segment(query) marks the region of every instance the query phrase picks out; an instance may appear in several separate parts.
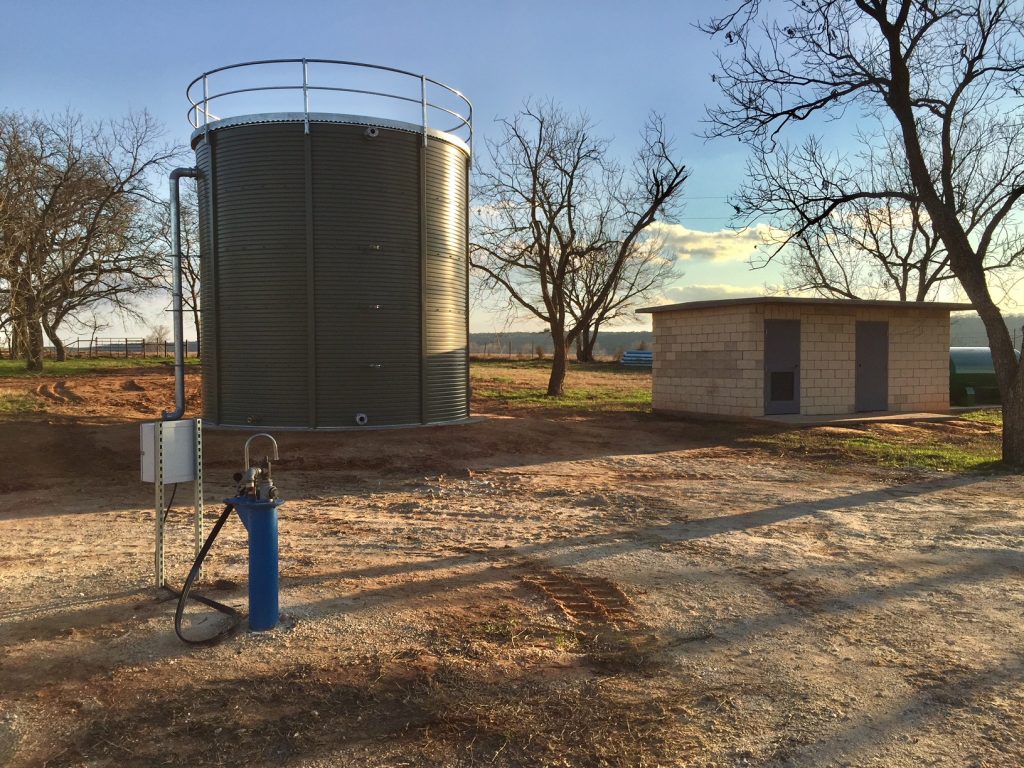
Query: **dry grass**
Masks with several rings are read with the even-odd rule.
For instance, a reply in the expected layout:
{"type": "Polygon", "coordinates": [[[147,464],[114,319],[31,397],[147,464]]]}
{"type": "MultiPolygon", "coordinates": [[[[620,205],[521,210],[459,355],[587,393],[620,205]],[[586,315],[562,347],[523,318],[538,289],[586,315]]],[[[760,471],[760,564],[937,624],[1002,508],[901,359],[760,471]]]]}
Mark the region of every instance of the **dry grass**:
{"type": "Polygon", "coordinates": [[[0,414],[9,415],[21,415],[34,413],[42,409],[42,404],[38,397],[31,393],[23,390],[5,389],[0,389],[0,414]]]}
{"type": "Polygon", "coordinates": [[[569,364],[563,394],[558,397],[547,397],[546,392],[552,362],[543,360],[512,361],[491,360],[474,362],[470,370],[474,396],[487,407],[513,410],[540,409],[547,411],[649,411],[651,404],[651,371],[625,368],[615,363],[569,364]]]}

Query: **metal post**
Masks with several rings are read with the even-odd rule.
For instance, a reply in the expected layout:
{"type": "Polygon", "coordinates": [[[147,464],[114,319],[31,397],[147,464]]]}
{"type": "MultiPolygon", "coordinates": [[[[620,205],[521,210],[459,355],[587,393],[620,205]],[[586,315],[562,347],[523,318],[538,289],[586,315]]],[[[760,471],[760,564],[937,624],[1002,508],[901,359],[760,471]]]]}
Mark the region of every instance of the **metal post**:
{"type": "Polygon", "coordinates": [[[205,540],[204,521],[203,476],[202,437],[202,420],[197,418],[195,422],[194,438],[195,442],[195,478],[193,483],[194,495],[194,556],[197,558],[205,540]]]}
{"type": "Polygon", "coordinates": [[[426,147],[428,143],[428,113],[427,90],[426,76],[421,76],[421,99],[422,113],[423,135],[423,146],[426,147]]]}
{"type": "Polygon", "coordinates": [[[302,84],[304,107],[304,132],[308,135],[310,131],[309,112],[308,70],[308,60],[302,58],[303,80],[302,84]]]}
{"type": "Polygon", "coordinates": [[[203,77],[203,118],[204,138],[208,136],[208,74],[204,72],[203,77]]]}
{"type": "Polygon", "coordinates": [[[154,506],[155,510],[155,586],[159,588],[163,587],[165,582],[164,563],[164,549],[165,537],[164,533],[165,515],[165,497],[162,423],[157,422],[154,427],[154,452],[156,463],[154,476],[155,494],[154,506]]]}

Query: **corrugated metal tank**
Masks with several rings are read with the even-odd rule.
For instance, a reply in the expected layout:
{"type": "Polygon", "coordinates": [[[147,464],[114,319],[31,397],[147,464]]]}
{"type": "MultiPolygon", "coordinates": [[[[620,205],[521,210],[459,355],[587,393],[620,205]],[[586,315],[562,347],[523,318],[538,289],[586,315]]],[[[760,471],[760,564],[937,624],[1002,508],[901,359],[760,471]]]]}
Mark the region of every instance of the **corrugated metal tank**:
{"type": "Polygon", "coordinates": [[[204,419],[221,426],[330,429],[364,426],[373,427],[453,422],[469,416],[468,347],[468,147],[454,135],[394,121],[336,115],[300,114],[254,115],[215,121],[194,131],[192,142],[199,172],[204,419]]]}

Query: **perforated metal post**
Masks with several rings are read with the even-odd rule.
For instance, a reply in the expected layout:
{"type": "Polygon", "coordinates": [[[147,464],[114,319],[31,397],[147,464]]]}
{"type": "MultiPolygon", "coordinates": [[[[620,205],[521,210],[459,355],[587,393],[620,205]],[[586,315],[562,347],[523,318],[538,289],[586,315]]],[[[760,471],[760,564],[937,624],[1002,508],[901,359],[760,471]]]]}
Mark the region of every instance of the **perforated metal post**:
{"type": "MultiPolygon", "coordinates": [[[[156,587],[162,587],[166,584],[165,567],[167,516],[167,500],[166,487],[169,474],[173,483],[193,481],[193,514],[194,554],[198,555],[205,540],[203,486],[202,422],[199,418],[188,422],[194,425],[192,436],[194,448],[194,465],[188,479],[182,479],[180,467],[176,470],[173,458],[168,459],[168,450],[174,448],[174,442],[165,437],[164,427],[168,425],[180,425],[184,422],[157,422],[153,424],[152,434],[154,498],[155,532],[154,561],[154,582],[156,587]]],[[[144,468],[144,481],[148,479],[144,468]]]]}
{"type": "Polygon", "coordinates": [[[165,526],[165,500],[163,442],[162,424],[158,423],[153,431],[154,435],[155,474],[154,478],[155,496],[154,506],[155,510],[155,586],[160,589],[165,583],[164,560],[165,526]]]}
{"type": "MultiPolygon", "coordinates": [[[[195,421],[195,479],[193,484],[194,490],[194,556],[198,556],[204,542],[205,536],[203,490],[202,426],[202,420],[198,418],[195,421]]],[[[201,569],[199,577],[203,575],[201,569]]]]}

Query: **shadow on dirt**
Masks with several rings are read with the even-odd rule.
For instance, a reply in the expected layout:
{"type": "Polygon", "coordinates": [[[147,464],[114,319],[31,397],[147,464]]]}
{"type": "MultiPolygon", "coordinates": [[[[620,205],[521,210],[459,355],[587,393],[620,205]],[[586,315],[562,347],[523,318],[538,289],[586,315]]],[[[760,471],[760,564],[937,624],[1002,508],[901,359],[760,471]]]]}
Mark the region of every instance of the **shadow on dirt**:
{"type": "MultiPolygon", "coordinates": [[[[393,480],[462,473],[473,470],[524,466],[540,462],[583,460],[628,453],[641,454],[735,446],[740,436],[777,430],[773,426],[724,424],[655,419],[648,414],[616,413],[564,420],[532,416],[512,418],[493,417],[465,425],[357,432],[275,432],[280,448],[280,470],[340,474],[358,481],[383,476],[393,480]]],[[[46,420],[0,420],[0,492],[7,493],[81,486],[97,490],[112,488],[137,498],[144,509],[151,501],[149,487],[139,483],[139,423],[100,418],[76,419],[54,417],[46,420]]],[[[204,433],[204,465],[208,481],[229,487],[231,475],[239,468],[246,431],[207,429],[204,433]]],[[[43,505],[0,510],[0,519],[61,514],[56,508],[43,505]]],[[[117,508],[106,506],[96,512],[117,508]]]]}

